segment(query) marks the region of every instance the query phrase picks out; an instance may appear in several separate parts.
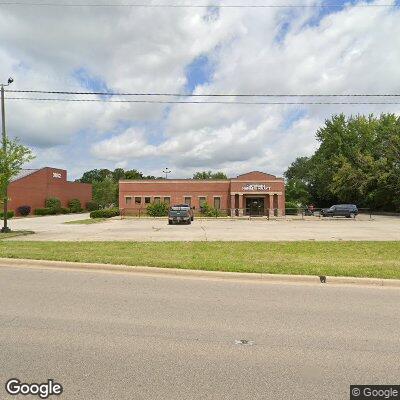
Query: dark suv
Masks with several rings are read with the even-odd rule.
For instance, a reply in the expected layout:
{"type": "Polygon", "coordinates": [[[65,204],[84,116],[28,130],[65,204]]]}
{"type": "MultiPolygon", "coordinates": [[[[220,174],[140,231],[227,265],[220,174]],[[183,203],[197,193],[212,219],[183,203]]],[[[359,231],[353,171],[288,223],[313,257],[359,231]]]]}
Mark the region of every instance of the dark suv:
{"type": "Polygon", "coordinates": [[[342,216],[348,218],[355,218],[358,214],[358,210],[356,205],[348,204],[343,204],[339,205],[334,205],[329,208],[321,209],[321,214],[323,217],[334,216],[342,216]]]}
{"type": "Polygon", "coordinates": [[[191,205],[183,204],[178,204],[180,205],[175,205],[170,208],[169,210],[168,217],[168,221],[170,225],[174,223],[175,222],[179,223],[182,222],[189,224],[194,220],[194,216],[193,209],[189,206],[191,205]]]}

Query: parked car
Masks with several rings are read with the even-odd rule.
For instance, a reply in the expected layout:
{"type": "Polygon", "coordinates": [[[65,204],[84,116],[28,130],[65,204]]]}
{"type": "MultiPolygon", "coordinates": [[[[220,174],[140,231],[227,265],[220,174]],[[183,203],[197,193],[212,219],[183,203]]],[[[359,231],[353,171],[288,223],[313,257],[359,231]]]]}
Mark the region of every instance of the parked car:
{"type": "Polygon", "coordinates": [[[341,216],[349,218],[355,218],[358,213],[358,209],[356,205],[348,204],[342,204],[338,205],[334,205],[329,208],[321,209],[321,214],[323,217],[334,216],[341,216]]]}
{"type": "Polygon", "coordinates": [[[187,208],[189,210],[191,217],[191,221],[194,221],[194,207],[192,207],[188,204],[180,204],[173,206],[176,207],[187,208]]]}
{"type": "Polygon", "coordinates": [[[179,205],[177,205],[170,207],[168,215],[168,222],[170,225],[174,223],[182,223],[191,224],[194,218],[193,215],[193,211],[192,209],[189,205],[183,204],[179,205]]]}

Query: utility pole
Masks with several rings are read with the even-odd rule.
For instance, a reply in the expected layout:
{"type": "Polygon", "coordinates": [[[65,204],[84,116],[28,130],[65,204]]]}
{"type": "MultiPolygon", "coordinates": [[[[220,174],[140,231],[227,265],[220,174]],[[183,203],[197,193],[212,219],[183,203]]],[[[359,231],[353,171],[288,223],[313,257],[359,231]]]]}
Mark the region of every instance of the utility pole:
{"type": "MultiPolygon", "coordinates": [[[[5,124],[5,104],[4,87],[9,85],[13,83],[13,79],[9,78],[7,84],[1,84],[1,104],[2,126],[2,141],[3,151],[6,156],[7,149],[7,140],[5,124]]],[[[4,189],[3,208],[3,227],[1,230],[2,233],[7,233],[11,231],[8,225],[8,220],[7,216],[8,210],[8,184],[6,181],[6,185],[4,189]]]]}
{"type": "Polygon", "coordinates": [[[165,168],[163,171],[164,174],[165,172],[165,179],[168,179],[168,173],[169,175],[172,171],[168,168],[165,168]]]}

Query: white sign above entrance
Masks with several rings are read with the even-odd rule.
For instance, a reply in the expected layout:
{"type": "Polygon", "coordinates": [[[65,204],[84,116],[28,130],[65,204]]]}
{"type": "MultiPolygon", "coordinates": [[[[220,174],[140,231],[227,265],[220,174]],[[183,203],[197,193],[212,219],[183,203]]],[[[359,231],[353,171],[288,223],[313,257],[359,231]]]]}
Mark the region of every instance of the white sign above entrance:
{"type": "Polygon", "coordinates": [[[62,178],[62,174],[61,173],[53,172],[53,178],[60,179],[62,178]]]}
{"type": "Polygon", "coordinates": [[[267,191],[271,189],[271,187],[261,184],[248,184],[242,187],[243,192],[244,191],[267,191]]]}

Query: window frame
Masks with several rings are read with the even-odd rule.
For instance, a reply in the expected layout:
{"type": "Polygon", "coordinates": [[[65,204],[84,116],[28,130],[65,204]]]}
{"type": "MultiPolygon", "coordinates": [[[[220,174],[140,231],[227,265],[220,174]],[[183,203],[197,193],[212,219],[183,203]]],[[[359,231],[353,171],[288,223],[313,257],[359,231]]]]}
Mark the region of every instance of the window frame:
{"type": "Polygon", "coordinates": [[[221,208],[221,196],[214,196],[213,201],[213,207],[218,210],[222,209],[221,208]],[[218,199],[219,203],[218,207],[216,207],[216,199],[217,201],[218,199]]]}

